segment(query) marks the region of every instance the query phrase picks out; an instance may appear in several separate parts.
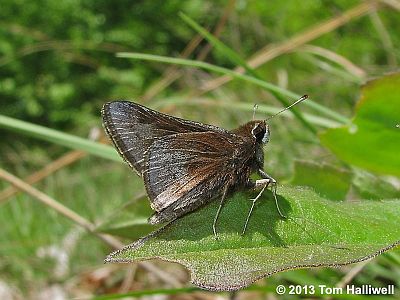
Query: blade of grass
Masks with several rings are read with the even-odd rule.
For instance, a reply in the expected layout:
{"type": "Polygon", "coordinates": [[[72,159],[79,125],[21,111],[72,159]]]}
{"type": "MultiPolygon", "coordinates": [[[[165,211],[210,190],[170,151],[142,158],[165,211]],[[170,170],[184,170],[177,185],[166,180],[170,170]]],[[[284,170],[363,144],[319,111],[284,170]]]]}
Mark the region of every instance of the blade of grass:
{"type": "Polygon", "coordinates": [[[394,9],[398,10],[399,12],[400,10],[400,2],[397,0],[382,0],[382,2],[394,9]]]}
{"type": "Polygon", "coordinates": [[[117,249],[123,245],[120,241],[116,239],[111,236],[99,233],[95,231],[96,226],[78,214],[67,207],[63,205],[46,194],[34,188],[17,177],[13,175],[2,169],[0,169],[0,178],[11,183],[17,188],[28,194],[34,198],[38,200],[48,207],[54,210],[65,217],[71,220],[75,223],[84,228],[89,232],[99,238],[107,244],[117,249]]]}
{"type": "MultiPolygon", "coordinates": [[[[54,161],[46,165],[45,167],[38,171],[23,179],[29,184],[33,184],[38,182],[57,171],[73,163],[86,156],[88,153],[78,150],[74,150],[60,157],[54,161]]],[[[6,188],[0,192],[0,205],[5,203],[8,198],[18,193],[20,190],[12,186],[6,188]]]]}
{"type": "Polygon", "coordinates": [[[387,58],[388,65],[392,66],[393,67],[397,66],[396,49],[394,46],[389,33],[388,32],[384,24],[377,11],[378,10],[375,10],[371,11],[369,16],[370,16],[371,21],[382,43],[383,49],[385,50],[387,58]]]}
{"type": "MultiPolygon", "coordinates": [[[[399,265],[400,267],[400,255],[393,251],[392,252],[388,252],[387,255],[392,261],[393,263],[399,265]]],[[[400,248],[399,249],[400,251],[400,248]]]]}
{"type": "MultiPolygon", "coordinates": [[[[161,289],[133,291],[127,293],[123,293],[104,295],[99,296],[89,299],[95,300],[99,300],[118,299],[128,297],[137,297],[149,295],[158,295],[156,294],[165,295],[178,295],[184,293],[194,293],[199,292],[213,294],[213,295],[220,294],[227,294],[222,292],[212,292],[195,287],[185,287],[181,288],[161,289]]],[[[275,286],[261,286],[253,285],[242,290],[244,291],[250,291],[271,292],[275,292],[275,286]]]]}
{"type": "MultiPolygon", "coordinates": [[[[244,59],[232,49],[223,43],[198,24],[192,19],[183,13],[180,13],[180,17],[190,26],[207,40],[210,44],[214,46],[217,51],[219,51],[232,62],[237,65],[242,67],[252,76],[260,80],[262,80],[261,76],[253,69],[248,65],[244,59]]],[[[316,130],[303,116],[297,109],[292,109],[291,111],[295,116],[304,126],[306,128],[314,134],[316,134],[316,130]]],[[[279,93],[271,91],[272,93],[285,108],[291,104],[284,98],[279,93]]]]}
{"type": "Polygon", "coordinates": [[[86,40],[81,43],[77,45],[70,41],[50,40],[46,40],[44,41],[29,45],[20,49],[14,54],[12,56],[8,55],[4,56],[0,58],[0,68],[19,59],[22,57],[36,53],[46,51],[61,51],[59,52],[74,51],[81,49],[108,52],[114,53],[121,51],[127,51],[128,48],[117,44],[111,43],[96,43],[92,41],[86,40]]]}
{"type": "Polygon", "coordinates": [[[247,72],[255,77],[259,78],[259,75],[257,75],[256,71],[249,67],[247,63],[237,53],[214,36],[188,16],[180,11],[179,15],[185,23],[189,25],[193,29],[207,40],[214,48],[222,53],[227,58],[232,62],[237,65],[242,66],[247,72]]]}
{"type": "MultiPolygon", "coordinates": [[[[41,169],[35,172],[23,179],[27,183],[31,185],[40,181],[61,169],[62,169],[76,162],[82,158],[87,156],[87,152],[79,150],[73,150],[55,159],[57,160],[52,161],[46,165],[41,169]]],[[[6,188],[0,192],[0,205],[4,204],[8,198],[20,192],[16,187],[11,186],[6,188]]],[[[89,135],[89,139],[94,141],[98,141],[103,144],[107,139],[103,136],[99,138],[99,130],[93,130],[89,135]]]]}
{"type": "MultiPolygon", "coordinates": [[[[181,77],[183,73],[177,65],[172,65],[164,71],[164,73],[160,79],[149,87],[141,98],[143,102],[147,102],[153,98],[163,90],[174,82],[181,77]]],[[[232,11],[234,10],[235,4],[235,0],[229,0],[225,7],[223,12],[213,32],[214,36],[219,36],[222,32],[232,11]]],[[[200,35],[196,35],[187,45],[184,49],[179,56],[182,58],[186,58],[196,50],[198,46],[203,39],[200,35]]],[[[211,49],[211,46],[208,42],[200,51],[196,58],[196,59],[201,61],[206,58],[211,49]]]]}
{"type": "Polygon", "coordinates": [[[203,292],[208,292],[196,287],[183,287],[185,288],[165,289],[144,290],[138,291],[132,291],[127,293],[123,293],[104,295],[99,296],[89,299],[96,300],[100,300],[117,299],[133,297],[140,297],[150,295],[176,295],[184,293],[203,292]]]}
{"type": "MultiPolygon", "coordinates": [[[[12,174],[0,168],[0,178],[12,184],[17,188],[31,196],[53,210],[77,224],[113,248],[118,249],[124,245],[119,240],[110,235],[100,233],[96,231],[96,225],[92,223],[83,217],[46,194],[38,190],[12,174]]],[[[170,284],[175,288],[181,287],[181,283],[170,274],[160,269],[150,262],[139,262],[138,264],[146,270],[152,273],[165,282],[170,284]]]]}
{"type": "Polygon", "coordinates": [[[360,81],[366,79],[367,74],[365,70],[355,64],[345,57],[335,52],[325,48],[309,44],[307,44],[300,48],[293,51],[296,52],[303,52],[310,53],[331,61],[340,66],[353,76],[358,78],[360,81]]]}
{"type": "MultiPolygon", "coordinates": [[[[179,106],[202,105],[223,107],[229,110],[250,112],[250,113],[254,111],[254,108],[252,104],[240,102],[234,102],[218,101],[202,99],[194,99],[189,102],[185,99],[181,98],[163,98],[162,100],[153,102],[153,107],[157,109],[157,108],[161,108],[167,105],[175,104],[179,104],[179,106]]],[[[342,124],[335,121],[321,117],[305,113],[303,113],[306,120],[312,124],[327,128],[333,128],[338,127],[342,124]]],[[[263,105],[258,105],[257,113],[264,113],[270,115],[275,114],[281,110],[281,108],[271,106],[263,105]]],[[[283,113],[282,116],[291,118],[294,116],[290,114],[283,113]]]]}
{"type": "Polygon", "coordinates": [[[303,58],[316,66],[322,70],[339,78],[346,81],[353,82],[359,85],[363,83],[365,81],[364,80],[342,69],[337,67],[326,60],[324,60],[317,56],[304,52],[301,55],[303,58]]]}
{"type": "MultiPolygon", "coordinates": [[[[221,16],[212,33],[217,39],[220,36],[234,11],[236,6],[236,0],[228,0],[226,4],[221,16]]],[[[197,56],[196,57],[197,60],[205,60],[205,59],[211,50],[213,46],[209,43],[207,43],[201,50],[197,56]]]]}
{"type": "Polygon", "coordinates": [[[2,115],[0,115],[0,128],[3,128],[17,132],[33,137],[74,149],[81,150],[94,155],[107,159],[115,161],[122,162],[122,160],[114,149],[110,146],[105,145],[72,135],[42,126],[23,121],[2,115]]]}
{"type": "Polygon", "coordinates": [[[367,264],[371,262],[371,260],[367,260],[358,263],[348,271],[345,275],[336,285],[336,287],[344,288],[346,286],[351,283],[354,278],[362,271],[367,264]]]}
{"type": "MultiPolygon", "coordinates": [[[[160,79],[150,85],[150,87],[146,90],[144,94],[141,98],[141,103],[145,103],[151,100],[158,94],[182,76],[182,72],[177,65],[170,65],[164,72],[160,79]]],[[[196,35],[187,45],[183,51],[179,55],[179,57],[184,58],[189,57],[198,46],[203,39],[200,35],[196,35]]]]}
{"type": "MultiPolygon", "coordinates": [[[[221,74],[229,75],[233,77],[259,86],[268,91],[272,91],[293,99],[298,99],[302,96],[262,80],[243,74],[234,71],[229,69],[217,66],[204,62],[178,58],[174,58],[149,54],[137,53],[130,53],[122,52],[117,54],[118,57],[154,61],[172,64],[176,64],[204,69],[221,74]]],[[[342,124],[350,123],[349,119],[315,102],[309,99],[303,103],[318,112],[330,117],[334,120],[342,124]]]]}
{"type": "MultiPolygon", "coordinates": [[[[364,15],[378,7],[378,1],[370,0],[359,4],[337,16],[314,26],[288,39],[276,44],[269,44],[249,58],[247,62],[250,67],[254,68],[258,67],[275,58],[283,54],[291,51],[313,40],[342,26],[351,21],[364,15]]],[[[218,78],[213,79],[205,83],[203,86],[205,92],[215,89],[231,80],[230,76],[225,75],[218,78]]],[[[396,6],[395,1],[391,0],[384,0],[385,3],[394,7],[396,6]]],[[[245,70],[242,68],[236,68],[235,71],[241,73],[245,70]]]]}

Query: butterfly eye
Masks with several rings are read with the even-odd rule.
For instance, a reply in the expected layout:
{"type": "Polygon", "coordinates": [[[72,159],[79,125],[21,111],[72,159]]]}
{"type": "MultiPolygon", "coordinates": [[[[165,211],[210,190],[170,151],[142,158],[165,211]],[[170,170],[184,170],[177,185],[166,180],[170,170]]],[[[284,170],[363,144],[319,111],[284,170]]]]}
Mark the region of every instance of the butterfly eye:
{"type": "Polygon", "coordinates": [[[266,128],[264,124],[262,123],[257,123],[259,124],[255,124],[254,128],[252,130],[252,134],[254,138],[255,138],[257,142],[261,143],[265,143],[265,141],[267,141],[266,133],[266,128]]]}

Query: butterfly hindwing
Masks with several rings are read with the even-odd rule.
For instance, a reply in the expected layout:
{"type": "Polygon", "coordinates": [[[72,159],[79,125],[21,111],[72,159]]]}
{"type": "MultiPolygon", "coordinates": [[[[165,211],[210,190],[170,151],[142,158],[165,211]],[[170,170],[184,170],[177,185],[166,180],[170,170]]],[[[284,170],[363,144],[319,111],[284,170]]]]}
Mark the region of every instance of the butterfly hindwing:
{"type": "Polygon", "coordinates": [[[219,174],[225,174],[226,177],[232,176],[234,155],[232,148],[228,146],[238,138],[233,135],[221,135],[215,132],[198,132],[178,134],[164,137],[157,140],[152,144],[147,152],[147,162],[144,177],[145,183],[152,207],[156,212],[160,212],[166,209],[175,211],[175,216],[179,210],[186,211],[189,206],[194,209],[220,195],[225,185],[229,182],[229,178],[224,178],[219,174]]]}

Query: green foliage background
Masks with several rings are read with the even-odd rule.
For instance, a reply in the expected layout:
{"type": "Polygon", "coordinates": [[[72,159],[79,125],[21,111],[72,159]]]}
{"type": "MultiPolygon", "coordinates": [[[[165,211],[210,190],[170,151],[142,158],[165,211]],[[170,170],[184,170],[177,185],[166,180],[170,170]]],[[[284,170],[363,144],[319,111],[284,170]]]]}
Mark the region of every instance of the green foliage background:
{"type": "MultiPolygon", "coordinates": [[[[174,115],[231,129],[251,119],[253,103],[260,104],[259,116],[265,114],[264,107],[280,108],[281,104],[270,94],[252,84],[235,80],[202,95],[201,89],[204,83],[219,76],[199,69],[180,67],[181,75],[172,85],[158,92],[152,97],[145,97],[163,75],[169,66],[159,63],[115,57],[117,52],[138,52],[177,57],[196,34],[178,15],[183,12],[202,26],[213,31],[231,3],[235,2],[219,39],[246,60],[267,45],[279,44],[362,3],[358,1],[333,0],[329,1],[174,1],[108,1],[80,0],[58,1],[53,0],[21,1],[2,0],[0,11],[0,114],[86,138],[93,127],[101,128],[100,109],[105,101],[120,99],[130,99],[174,115]]],[[[393,5],[381,4],[378,8],[360,16],[310,42],[311,46],[318,46],[346,58],[364,72],[362,76],[346,69],[344,65],[321,54],[314,54],[302,47],[280,55],[257,69],[257,74],[264,80],[299,94],[309,94],[317,102],[349,119],[354,115],[356,102],[360,96],[360,85],[368,80],[397,70],[400,57],[399,12],[393,5]]],[[[91,235],[82,232],[51,209],[44,207],[25,194],[19,194],[0,204],[0,280],[16,287],[21,294],[32,297],[40,290],[55,283],[66,284],[72,277],[83,283],[87,273],[100,267],[103,259],[110,249],[91,235]],[[62,249],[70,232],[77,234],[77,241],[70,252],[67,272],[59,276],[54,275],[56,260],[38,255],[41,248],[56,245],[62,249]]],[[[271,142],[266,148],[266,170],[282,183],[289,182],[311,186],[324,197],[334,193],[327,184],[319,189],[318,184],[330,176],[341,178],[340,194],[352,199],[382,199],[399,198],[399,178],[362,169],[363,163],[353,167],[350,161],[342,161],[320,144],[319,138],[310,133],[296,119],[276,118],[271,124],[271,142]],[[314,174],[328,169],[328,176],[315,184],[308,178],[302,178],[302,174],[314,174]],[[297,160],[325,163],[323,167],[306,163],[294,165],[297,160]]],[[[143,192],[143,183],[124,165],[89,155],[47,178],[35,186],[93,222],[107,224],[117,215],[115,211],[143,192]]],[[[64,147],[0,128],[0,166],[22,178],[42,168],[69,150],[64,147]]],[[[284,272],[259,282],[256,286],[265,289],[256,295],[261,298],[278,284],[298,284],[323,283],[334,286],[348,270],[321,269],[284,272]]],[[[353,281],[358,284],[384,285],[393,283],[400,287],[400,255],[395,251],[374,259],[353,281]]],[[[114,272],[101,287],[87,288],[92,295],[110,292],[126,270],[122,267],[114,272]]],[[[212,50],[204,61],[230,69],[237,67],[224,52],[212,50]]],[[[162,288],[162,284],[151,279],[145,271],[139,270],[135,278],[140,290],[162,288]]],[[[207,44],[204,39],[189,57],[195,60],[207,44]]],[[[127,223],[115,222],[120,227],[114,234],[126,237],[127,223]]],[[[323,117],[306,105],[298,109],[315,117],[323,117]]],[[[76,295],[76,289],[68,290],[69,295],[76,295]]],[[[177,267],[160,265],[170,271],[177,267]]],[[[7,188],[7,184],[1,180],[0,187],[7,188]]],[[[317,127],[320,134],[326,129],[317,127]]]]}

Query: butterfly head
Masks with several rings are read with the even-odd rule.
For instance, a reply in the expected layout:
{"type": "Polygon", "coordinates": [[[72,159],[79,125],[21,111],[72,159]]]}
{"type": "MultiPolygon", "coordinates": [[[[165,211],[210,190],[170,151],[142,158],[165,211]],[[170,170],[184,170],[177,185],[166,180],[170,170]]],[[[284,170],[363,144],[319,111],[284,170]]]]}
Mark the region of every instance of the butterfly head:
{"type": "Polygon", "coordinates": [[[253,121],[253,126],[251,131],[251,135],[255,138],[256,142],[261,144],[265,144],[269,142],[270,136],[269,126],[267,125],[265,121],[261,120],[259,121],[253,121]]]}

